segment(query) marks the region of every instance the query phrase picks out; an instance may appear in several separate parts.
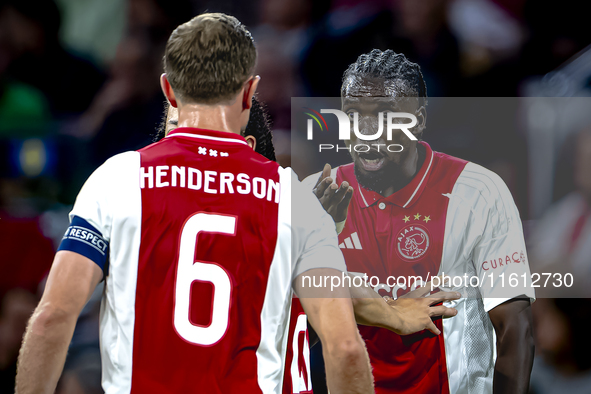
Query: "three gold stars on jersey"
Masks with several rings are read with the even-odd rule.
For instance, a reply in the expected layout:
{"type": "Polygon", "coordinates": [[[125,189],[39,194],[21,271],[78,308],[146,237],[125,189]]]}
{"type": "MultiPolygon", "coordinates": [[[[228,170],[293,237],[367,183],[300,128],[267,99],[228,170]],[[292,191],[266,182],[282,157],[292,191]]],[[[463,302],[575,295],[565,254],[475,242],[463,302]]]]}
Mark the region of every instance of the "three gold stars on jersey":
{"type": "Polygon", "coordinates": [[[431,220],[430,215],[428,216],[422,216],[422,215],[418,213],[414,214],[416,215],[404,216],[403,221],[406,223],[410,221],[411,220],[411,216],[417,221],[423,221],[426,223],[427,223],[431,220]],[[422,219],[420,218],[423,217],[422,219]]]}

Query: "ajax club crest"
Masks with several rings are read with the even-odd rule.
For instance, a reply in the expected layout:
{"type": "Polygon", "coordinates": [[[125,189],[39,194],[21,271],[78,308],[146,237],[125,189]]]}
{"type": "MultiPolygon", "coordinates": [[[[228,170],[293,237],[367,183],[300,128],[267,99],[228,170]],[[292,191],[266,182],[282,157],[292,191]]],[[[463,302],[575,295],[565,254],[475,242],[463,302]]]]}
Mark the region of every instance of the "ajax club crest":
{"type": "Polygon", "coordinates": [[[430,239],[428,231],[424,226],[417,224],[409,224],[401,229],[396,238],[397,245],[396,248],[397,253],[402,260],[409,262],[416,261],[425,255],[430,245],[430,239]]]}

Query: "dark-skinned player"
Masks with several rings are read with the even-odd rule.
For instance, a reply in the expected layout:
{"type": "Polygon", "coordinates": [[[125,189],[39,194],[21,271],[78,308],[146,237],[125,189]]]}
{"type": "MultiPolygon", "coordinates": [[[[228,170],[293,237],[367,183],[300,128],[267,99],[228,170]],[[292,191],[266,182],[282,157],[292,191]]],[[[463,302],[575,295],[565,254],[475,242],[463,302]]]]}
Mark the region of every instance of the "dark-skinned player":
{"type": "MultiPolygon", "coordinates": [[[[427,285],[414,291],[395,301],[387,304],[369,287],[351,288],[352,298],[357,323],[361,325],[382,327],[404,335],[416,332],[427,326],[436,334],[441,333],[431,321],[431,317],[446,316],[453,316],[457,313],[455,309],[442,306],[432,306],[444,300],[455,300],[459,294],[440,292],[424,299],[431,288],[427,285]]],[[[283,394],[311,392],[312,386],[310,371],[309,348],[318,342],[318,337],[307,321],[305,313],[298,299],[294,298],[292,303],[283,389],[283,394]]],[[[264,105],[254,95],[253,103],[248,124],[243,134],[250,146],[258,153],[271,160],[275,160],[275,156],[270,123],[264,105]]],[[[155,137],[156,141],[178,126],[177,109],[166,104],[164,119],[155,137]]]]}
{"type": "MultiPolygon", "coordinates": [[[[359,326],[371,359],[377,393],[433,394],[438,393],[527,393],[534,353],[530,304],[535,298],[532,286],[510,286],[501,280],[501,274],[530,278],[521,221],[511,194],[499,176],[481,166],[434,151],[421,138],[426,126],[427,89],[418,65],[391,51],[374,50],[362,56],[345,71],[341,90],[342,110],[353,118],[357,112],[360,133],[371,136],[378,130],[378,112],[404,112],[414,114],[419,124],[411,130],[418,141],[412,140],[400,130],[394,130],[391,142],[382,137],[366,152],[351,151],[352,163],[332,169],[328,163],[321,173],[310,176],[305,181],[334,219],[340,232],[339,241],[350,274],[378,276],[381,282],[374,289],[389,300],[395,300],[412,289],[410,285],[386,284],[387,277],[433,276],[439,274],[485,278],[479,287],[466,286],[452,287],[465,296],[454,305],[458,311],[456,318],[436,321],[444,335],[434,336],[426,332],[404,337],[380,328],[359,326]],[[375,146],[379,144],[401,144],[404,150],[395,153],[375,146]]],[[[363,143],[352,133],[351,145],[363,143]]]]}

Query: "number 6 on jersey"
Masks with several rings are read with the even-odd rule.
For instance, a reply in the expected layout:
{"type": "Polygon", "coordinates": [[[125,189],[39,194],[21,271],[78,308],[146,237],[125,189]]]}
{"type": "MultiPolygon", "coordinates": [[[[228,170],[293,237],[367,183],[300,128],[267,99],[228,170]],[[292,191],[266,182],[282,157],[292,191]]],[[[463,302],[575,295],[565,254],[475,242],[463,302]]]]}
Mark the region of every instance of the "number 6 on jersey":
{"type": "Polygon", "coordinates": [[[232,235],[236,235],[236,217],[226,215],[205,213],[201,212],[193,215],[184,224],[181,233],[175,288],[174,325],[177,332],[184,340],[194,344],[207,346],[215,344],[223,337],[227,329],[229,321],[229,313],[231,294],[231,281],[226,271],[219,265],[213,262],[206,262],[194,261],[198,234],[202,232],[217,233],[232,235]],[[213,283],[214,289],[211,323],[207,327],[195,325],[189,320],[191,284],[196,280],[213,283]]]}

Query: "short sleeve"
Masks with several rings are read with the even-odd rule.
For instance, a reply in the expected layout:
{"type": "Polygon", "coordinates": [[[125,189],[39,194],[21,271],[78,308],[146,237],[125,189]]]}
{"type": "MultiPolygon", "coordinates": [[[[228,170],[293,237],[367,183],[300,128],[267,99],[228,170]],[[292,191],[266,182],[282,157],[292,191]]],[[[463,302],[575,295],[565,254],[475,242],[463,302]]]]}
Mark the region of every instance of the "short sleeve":
{"type": "Polygon", "coordinates": [[[483,220],[482,234],[478,238],[472,253],[473,260],[480,282],[480,292],[483,298],[484,307],[487,312],[506,301],[521,296],[529,297],[532,303],[535,299],[535,293],[531,283],[531,276],[523,232],[522,225],[516,205],[505,183],[495,174],[487,170],[483,177],[487,178],[485,183],[486,187],[482,194],[485,203],[474,209],[474,220],[483,220]]]}
{"type": "Polygon", "coordinates": [[[342,254],[338,246],[338,239],[333,220],[323,208],[318,200],[306,185],[300,183],[294,175],[292,179],[291,195],[292,241],[292,250],[294,250],[295,268],[293,274],[293,278],[310,269],[323,268],[330,268],[346,272],[346,265],[342,254]]]}
{"type": "Polygon", "coordinates": [[[112,177],[115,176],[112,158],[96,170],[86,181],[78,195],[73,208],[69,215],[70,219],[70,225],[66,231],[58,250],[66,250],[75,252],[89,258],[104,270],[108,259],[108,250],[113,219],[109,199],[110,187],[113,183],[112,177]]]}
{"type": "Polygon", "coordinates": [[[73,209],[69,215],[71,221],[76,215],[89,223],[109,242],[113,218],[109,199],[110,187],[114,182],[113,177],[117,175],[113,168],[113,159],[110,159],[97,169],[88,179],[83,186],[76,199],[73,209]]]}

